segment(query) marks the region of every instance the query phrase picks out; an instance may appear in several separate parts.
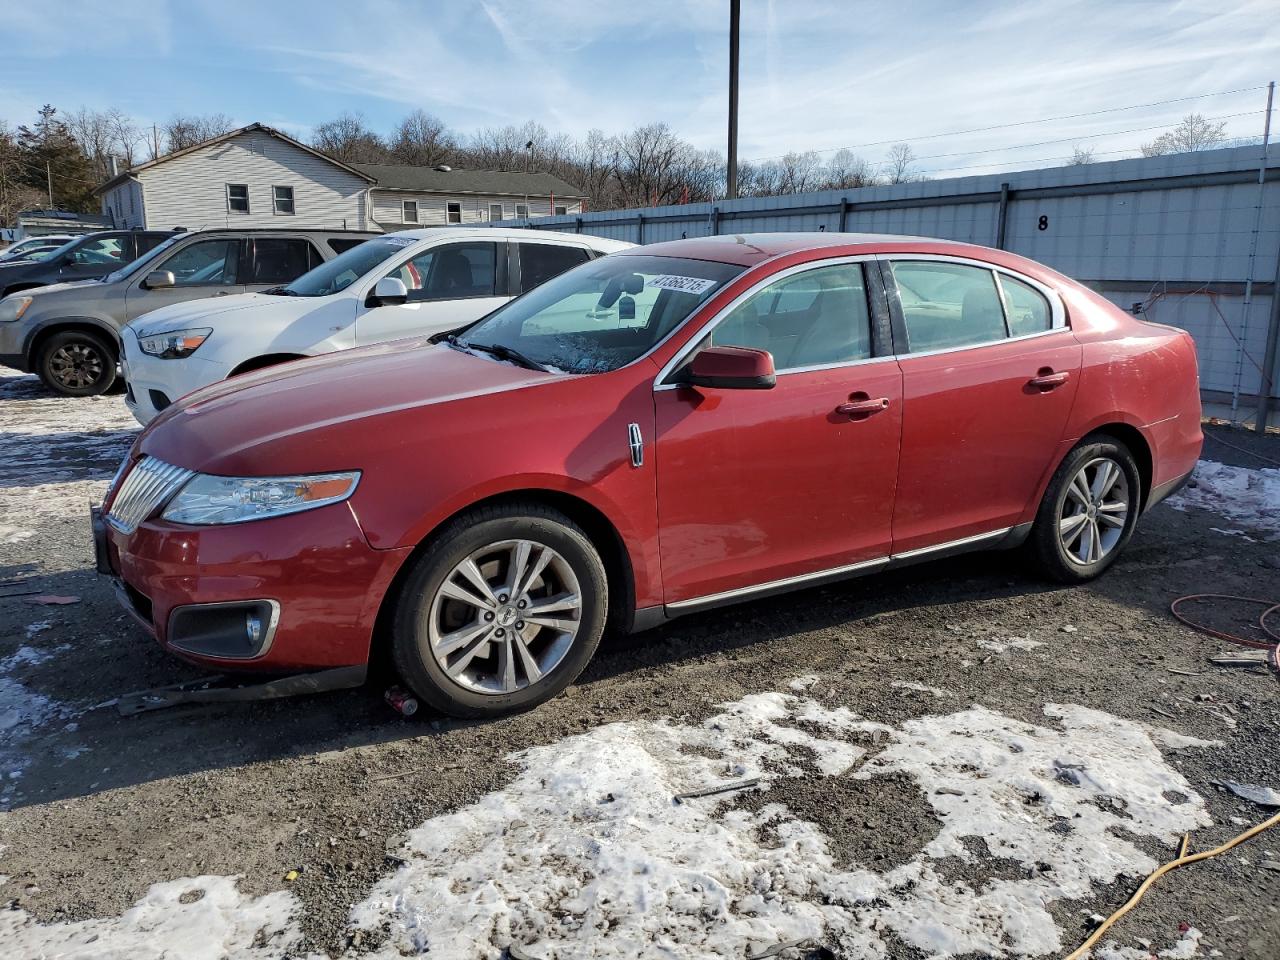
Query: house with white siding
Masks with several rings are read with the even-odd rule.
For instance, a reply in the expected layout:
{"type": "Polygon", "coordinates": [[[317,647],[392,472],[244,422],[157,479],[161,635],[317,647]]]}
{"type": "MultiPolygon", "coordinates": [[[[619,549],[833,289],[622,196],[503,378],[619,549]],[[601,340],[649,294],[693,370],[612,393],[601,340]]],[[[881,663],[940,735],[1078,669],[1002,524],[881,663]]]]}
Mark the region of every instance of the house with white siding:
{"type": "Polygon", "coordinates": [[[371,219],[376,227],[391,231],[413,227],[479,223],[582,213],[585,199],[579,190],[557,177],[543,173],[460,170],[446,166],[426,167],[380,164],[352,163],[352,167],[372,178],[371,199],[371,219]]]}
{"type": "Polygon", "coordinates": [[[551,175],[340,162],[272,128],[256,123],[123,171],[97,188],[104,217],[117,227],[153,229],[231,227],[281,227],[396,231],[412,227],[458,224],[580,213],[585,199],[569,184],[551,175]]]}

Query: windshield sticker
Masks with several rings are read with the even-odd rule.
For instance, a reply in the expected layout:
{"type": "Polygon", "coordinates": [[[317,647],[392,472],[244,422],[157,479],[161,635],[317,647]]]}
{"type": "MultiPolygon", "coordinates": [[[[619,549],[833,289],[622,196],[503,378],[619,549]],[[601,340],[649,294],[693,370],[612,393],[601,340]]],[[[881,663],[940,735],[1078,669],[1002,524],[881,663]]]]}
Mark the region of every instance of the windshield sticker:
{"type": "Polygon", "coordinates": [[[649,278],[646,282],[646,286],[700,295],[716,285],[716,281],[692,277],[673,275],[660,275],[649,278]]]}
{"type": "Polygon", "coordinates": [[[398,247],[405,247],[417,242],[414,238],[391,237],[386,239],[386,242],[391,245],[398,247]]]}

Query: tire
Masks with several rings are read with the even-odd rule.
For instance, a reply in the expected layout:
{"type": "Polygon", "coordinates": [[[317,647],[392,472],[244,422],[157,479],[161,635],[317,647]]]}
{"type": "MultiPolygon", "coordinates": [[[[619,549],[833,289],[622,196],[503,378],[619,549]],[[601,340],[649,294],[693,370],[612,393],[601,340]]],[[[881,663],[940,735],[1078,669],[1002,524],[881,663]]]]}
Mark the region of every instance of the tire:
{"type": "Polygon", "coordinates": [[[559,694],[581,673],[599,645],[608,609],[608,585],[601,557],[583,530],[567,516],[543,505],[531,502],[477,509],[450,522],[415,561],[397,596],[391,643],[393,662],[404,683],[425,703],[446,714],[466,718],[489,717],[533,707],[559,694]],[[513,568],[523,568],[524,588],[511,589],[513,568]],[[525,623],[540,604],[543,623],[525,623]],[[483,599],[475,575],[490,589],[483,599]]]}
{"type": "Polygon", "coordinates": [[[67,330],[52,335],[42,343],[34,364],[35,371],[46,386],[62,395],[78,397],[99,395],[107,392],[116,380],[117,349],[105,336],[87,331],[67,330]]]}
{"type": "Polygon", "coordinates": [[[1049,578],[1064,583],[1083,583],[1096,578],[1114,563],[1131,537],[1137,523],[1143,496],[1140,473],[1129,449],[1114,437],[1100,434],[1084,438],[1067,456],[1052,477],[1043,499],[1028,542],[1029,551],[1041,572],[1049,578]],[[1099,483],[1099,475],[1106,471],[1105,478],[1099,483]],[[1082,478],[1085,486],[1081,487],[1076,478],[1082,478]]]}

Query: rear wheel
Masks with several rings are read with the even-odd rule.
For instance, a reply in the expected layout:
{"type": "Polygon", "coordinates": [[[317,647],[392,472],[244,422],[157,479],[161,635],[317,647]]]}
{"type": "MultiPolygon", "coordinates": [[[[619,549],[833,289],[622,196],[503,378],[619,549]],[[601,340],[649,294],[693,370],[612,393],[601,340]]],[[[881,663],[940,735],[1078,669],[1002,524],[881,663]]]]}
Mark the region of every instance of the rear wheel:
{"type": "Polygon", "coordinates": [[[85,331],[71,330],[53,334],[40,346],[35,365],[36,371],[45,385],[59,393],[69,396],[90,396],[105,393],[116,380],[117,353],[114,346],[103,336],[85,331]]]}
{"type": "Polygon", "coordinates": [[[1134,531],[1141,506],[1141,475],[1127,446],[1108,436],[1088,437],[1070,453],[1053,477],[1043,499],[1028,546],[1042,571],[1053,579],[1068,583],[1086,582],[1098,576],[1114,562],[1134,531]]]}
{"type": "Polygon", "coordinates": [[[605,572],[599,555],[584,532],[568,516],[532,503],[479,510],[453,521],[416,562],[399,596],[392,641],[393,661],[407,685],[426,703],[453,716],[481,717],[529,708],[558,694],[578,676],[595,651],[603,631],[608,602],[605,572]]]}

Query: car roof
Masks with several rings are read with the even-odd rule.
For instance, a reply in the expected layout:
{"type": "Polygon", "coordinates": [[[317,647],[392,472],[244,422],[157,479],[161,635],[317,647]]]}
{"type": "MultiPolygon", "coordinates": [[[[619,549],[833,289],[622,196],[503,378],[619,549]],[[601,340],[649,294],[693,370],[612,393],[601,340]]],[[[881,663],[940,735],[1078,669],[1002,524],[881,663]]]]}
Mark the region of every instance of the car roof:
{"type": "Polygon", "coordinates": [[[715,261],[746,266],[751,266],[776,257],[794,253],[820,250],[831,247],[869,247],[868,253],[879,247],[917,244],[927,246],[947,245],[954,247],[958,255],[964,250],[976,251],[984,249],[971,244],[925,237],[885,234],[821,232],[781,232],[775,233],[730,234],[653,243],[642,247],[634,247],[626,252],[630,255],[651,255],[715,261]]]}
{"type": "Polygon", "coordinates": [[[463,237],[481,239],[526,240],[544,240],[580,243],[595,249],[610,252],[633,248],[634,244],[628,242],[586,234],[567,233],[559,231],[501,227],[482,227],[451,226],[445,227],[407,229],[386,234],[384,236],[400,236],[417,240],[450,237],[463,237]]]}

